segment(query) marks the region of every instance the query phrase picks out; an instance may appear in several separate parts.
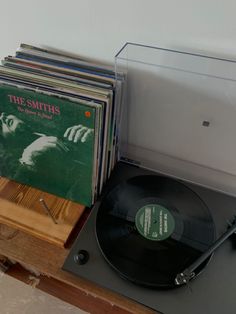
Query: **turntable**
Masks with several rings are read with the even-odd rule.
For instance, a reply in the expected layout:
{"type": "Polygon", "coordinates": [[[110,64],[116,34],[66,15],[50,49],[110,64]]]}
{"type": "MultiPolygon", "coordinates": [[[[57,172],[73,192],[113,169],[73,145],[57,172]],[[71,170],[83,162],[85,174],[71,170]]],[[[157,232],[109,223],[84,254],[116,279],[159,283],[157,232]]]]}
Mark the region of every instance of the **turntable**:
{"type": "Polygon", "coordinates": [[[165,314],[226,313],[235,313],[236,303],[234,292],[236,288],[236,247],[233,236],[236,229],[234,217],[236,213],[236,147],[234,138],[236,133],[236,65],[235,61],[131,44],[126,44],[116,57],[116,70],[127,70],[127,87],[126,102],[120,113],[121,117],[119,149],[120,159],[104,189],[102,196],[93,208],[64,265],[63,269],[90,280],[165,314]]]}

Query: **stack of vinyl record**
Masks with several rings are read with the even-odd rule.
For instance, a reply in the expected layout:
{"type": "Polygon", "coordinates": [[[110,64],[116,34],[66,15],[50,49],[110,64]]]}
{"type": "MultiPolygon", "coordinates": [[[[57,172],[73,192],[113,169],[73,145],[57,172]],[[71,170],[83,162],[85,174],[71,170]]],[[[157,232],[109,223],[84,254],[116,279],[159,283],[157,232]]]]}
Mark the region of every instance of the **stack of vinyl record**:
{"type": "Polygon", "coordinates": [[[96,199],[115,164],[117,157],[117,118],[120,106],[121,92],[124,79],[122,74],[117,74],[109,67],[61,52],[42,49],[21,43],[14,56],[9,56],[4,59],[0,68],[0,117],[1,125],[0,148],[0,175],[65,198],[90,206],[96,199]]]}

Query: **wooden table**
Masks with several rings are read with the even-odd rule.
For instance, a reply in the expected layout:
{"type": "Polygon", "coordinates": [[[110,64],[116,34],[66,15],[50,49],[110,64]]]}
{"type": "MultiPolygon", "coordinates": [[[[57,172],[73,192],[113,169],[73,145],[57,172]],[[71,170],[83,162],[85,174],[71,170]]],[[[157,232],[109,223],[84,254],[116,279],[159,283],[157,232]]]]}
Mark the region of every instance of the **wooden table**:
{"type": "MultiPolygon", "coordinates": [[[[34,269],[40,273],[39,280],[35,280],[37,288],[41,289],[90,313],[115,313],[136,313],[157,313],[133,301],[106,289],[102,288],[95,284],[84,279],[80,278],[62,270],[62,266],[69,252],[69,248],[59,247],[29,234],[11,227],[1,224],[0,227],[0,255],[4,256],[21,264],[34,269]]],[[[19,265],[15,265],[9,269],[8,274],[13,276],[30,284],[34,281],[34,276],[19,265]]],[[[4,206],[4,202],[0,200],[0,206],[4,206]]]]}

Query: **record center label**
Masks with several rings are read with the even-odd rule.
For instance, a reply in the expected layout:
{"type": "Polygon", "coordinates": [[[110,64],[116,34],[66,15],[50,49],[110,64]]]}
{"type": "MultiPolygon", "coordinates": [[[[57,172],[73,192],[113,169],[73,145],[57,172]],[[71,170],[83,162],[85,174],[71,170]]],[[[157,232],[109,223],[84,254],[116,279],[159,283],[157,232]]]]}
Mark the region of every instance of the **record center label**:
{"type": "Polygon", "coordinates": [[[162,206],[157,204],[148,204],[139,209],[135,217],[135,224],[138,231],[141,235],[147,239],[156,241],[160,241],[164,240],[170,236],[173,232],[175,228],[175,221],[172,215],[169,210],[162,206]]]}

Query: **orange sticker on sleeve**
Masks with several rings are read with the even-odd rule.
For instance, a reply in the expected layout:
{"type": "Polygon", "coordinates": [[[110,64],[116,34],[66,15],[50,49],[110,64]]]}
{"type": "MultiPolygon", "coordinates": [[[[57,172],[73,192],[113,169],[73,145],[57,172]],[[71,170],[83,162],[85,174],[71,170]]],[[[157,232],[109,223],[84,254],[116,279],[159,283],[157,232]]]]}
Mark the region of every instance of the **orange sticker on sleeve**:
{"type": "Polygon", "coordinates": [[[85,111],[85,116],[89,118],[90,116],[91,118],[91,112],[89,111],[85,111]]]}

